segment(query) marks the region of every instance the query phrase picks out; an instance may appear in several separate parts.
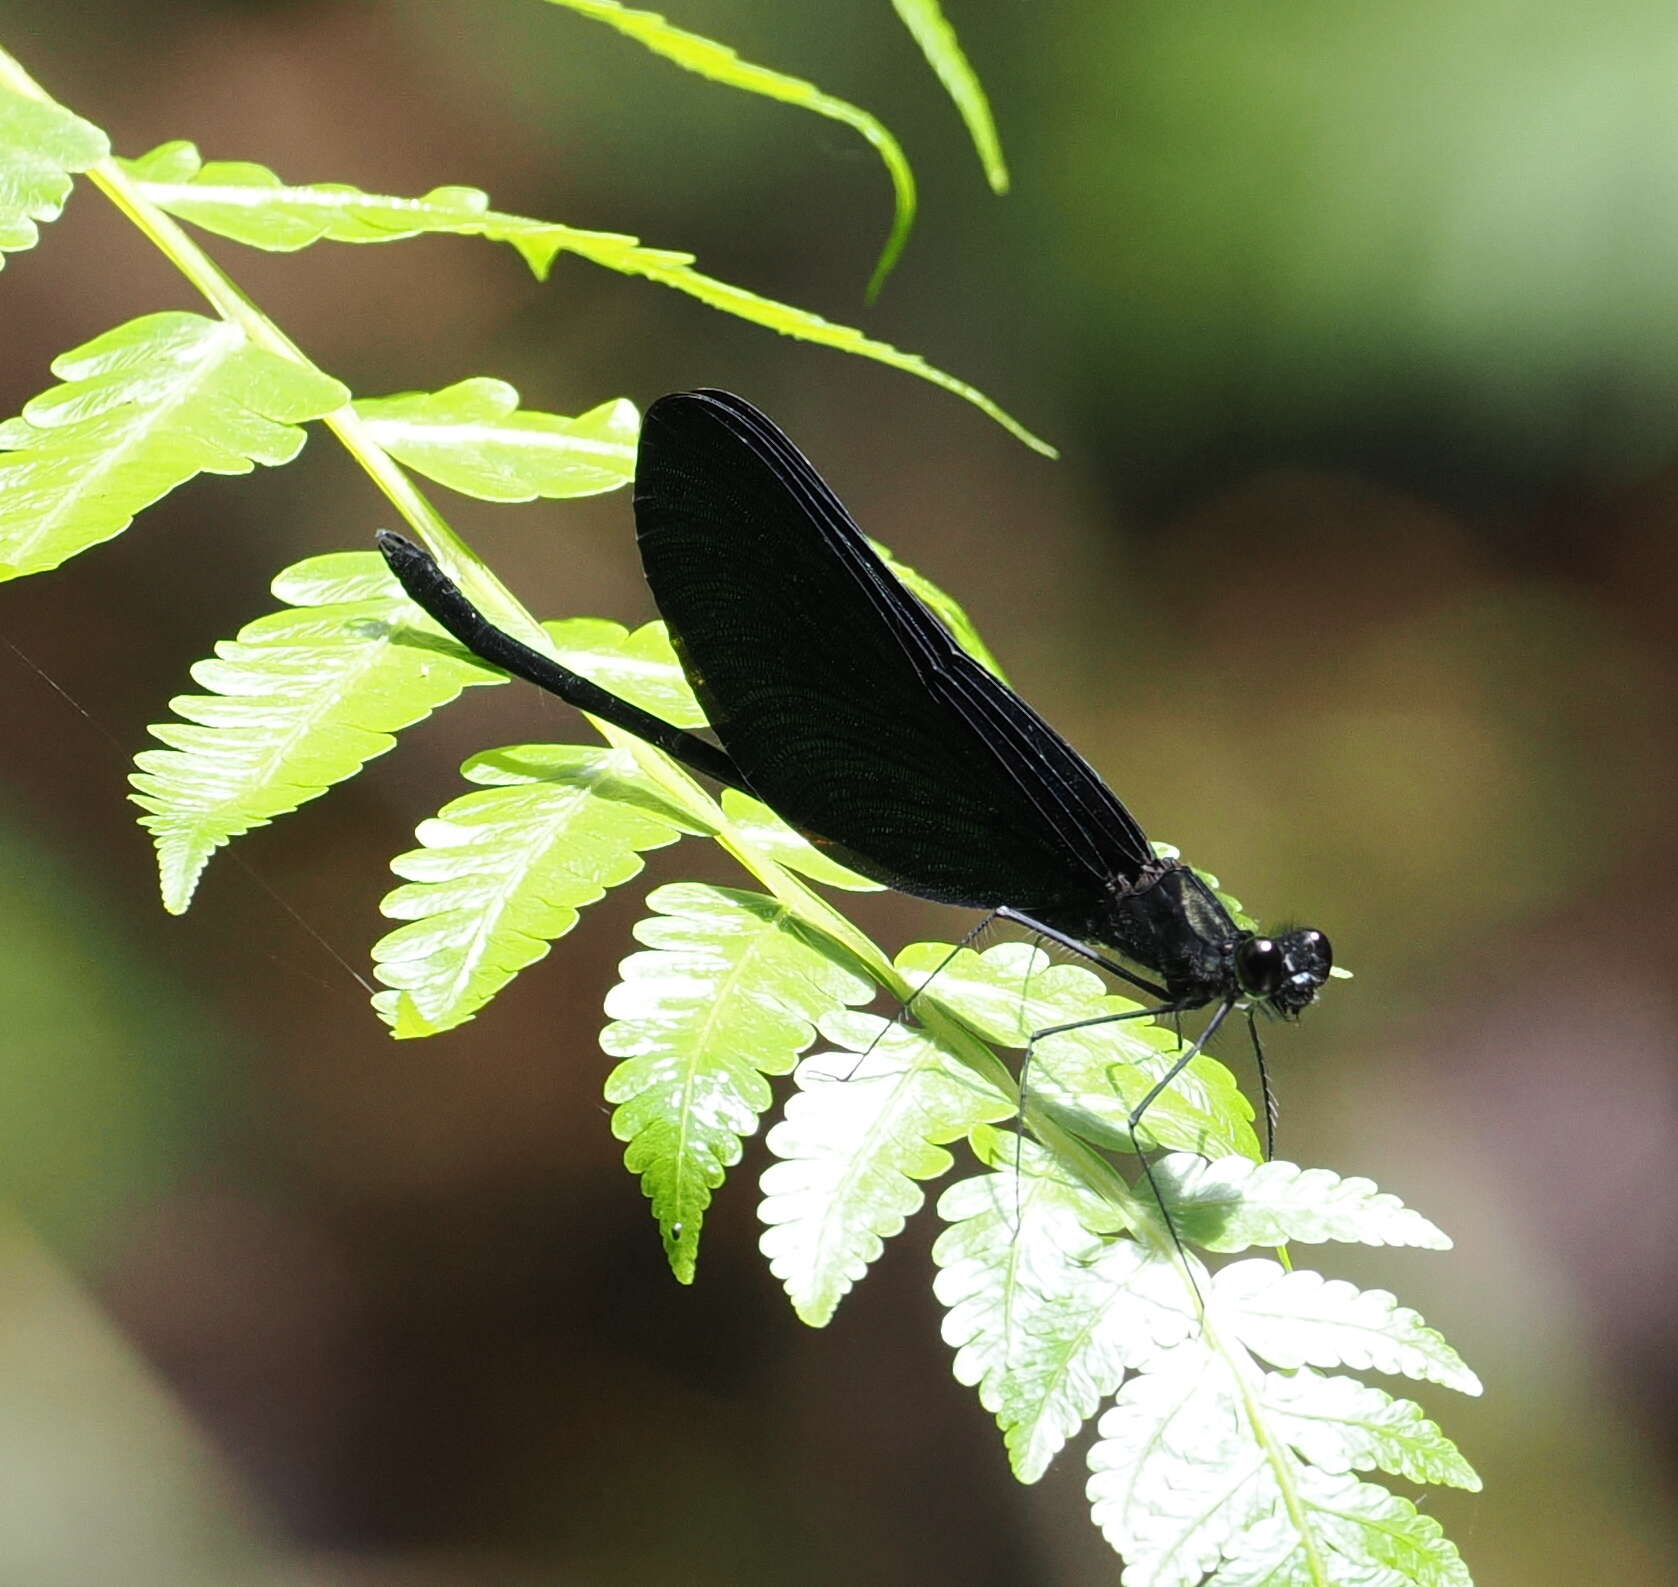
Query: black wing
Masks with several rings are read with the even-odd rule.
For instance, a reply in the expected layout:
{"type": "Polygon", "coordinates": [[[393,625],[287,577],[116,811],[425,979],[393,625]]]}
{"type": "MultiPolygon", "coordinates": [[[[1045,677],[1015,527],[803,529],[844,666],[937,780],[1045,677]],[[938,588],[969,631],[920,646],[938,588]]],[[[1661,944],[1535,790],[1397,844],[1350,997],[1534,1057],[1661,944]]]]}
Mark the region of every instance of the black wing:
{"type": "Polygon", "coordinates": [[[897,889],[948,903],[1042,911],[1098,901],[1114,881],[1133,881],[1154,856],[1138,824],[1085,761],[1021,699],[963,651],[933,615],[889,573],[831,491],[781,431],[747,403],[726,393],[707,391],[663,397],[648,410],[642,430],[635,497],[639,544],[650,587],[713,729],[755,792],[788,821],[842,851],[859,870],[897,889]]]}

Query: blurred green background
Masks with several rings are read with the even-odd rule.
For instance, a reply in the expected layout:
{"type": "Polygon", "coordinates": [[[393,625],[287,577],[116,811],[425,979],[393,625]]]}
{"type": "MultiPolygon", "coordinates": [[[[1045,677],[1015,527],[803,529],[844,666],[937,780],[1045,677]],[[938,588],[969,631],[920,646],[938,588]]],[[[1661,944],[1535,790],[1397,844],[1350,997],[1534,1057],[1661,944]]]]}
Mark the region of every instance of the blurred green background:
{"type": "MultiPolygon", "coordinates": [[[[509,251],[448,238],[275,257],[209,245],[316,360],[366,395],[497,374],[550,412],[707,383],[746,393],[793,432],[869,530],[962,598],[1021,688],[1100,766],[1145,822],[1263,912],[1320,923],[1358,976],[1272,1044],[1284,1155],[1374,1177],[1454,1233],[1454,1253],[1323,1252],[1329,1271],[1399,1290],[1481,1370],[1485,1400],[1420,1395],[1485,1475],[1486,1493],[1428,1498],[1484,1586],[1673,1581],[1678,1360],[1673,787],[1678,711],[1678,11],[1637,0],[1576,6],[1467,0],[1391,4],[946,1],[999,115],[1016,191],[991,198],[951,110],[886,4],[671,0],[673,19],[875,110],[904,140],[924,189],[918,232],[874,312],[860,298],[889,217],[878,163],[846,129],[704,84],[537,0],[62,6],[10,0],[0,43],[129,155],[186,136],[207,154],[399,194],[470,182],[504,208],[694,249],[709,272],[866,328],[974,381],[1065,450],[1051,465],[928,385],[735,323],[675,296],[567,261],[540,287],[509,251]]],[[[10,586],[0,604],[7,774],[0,789],[0,1143],[13,1216],[0,1234],[0,1580],[26,1587],[534,1587],[552,1584],[1050,1584],[1117,1580],[1117,1564],[1084,1519],[1076,1452],[1029,1491],[1010,1482],[992,1422],[949,1376],[919,1219],[821,1334],[797,1326],[754,1250],[755,1143],[713,1212],[695,1289],[671,1281],[601,1105],[600,1006],[648,885],[722,867],[692,845],[663,853],[470,1027],[427,1044],[390,1044],[357,987],[393,854],[480,746],[575,733],[566,710],[525,690],[476,691],[351,785],[217,860],[190,916],[165,918],[122,778],[195,657],[271,604],[267,579],[303,554],[364,545],[389,512],[320,436],[294,467],[250,480],[203,478],[61,573],[10,586]]],[[[50,357],[129,316],[193,299],[89,189],[0,282],[0,412],[48,384],[50,357]]],[[[648,618],[624,497],[511,511],[448,497],[443,505],[539,613],[648,618]]],[[[890,897],[860,911],[886,943],[960,932],[966,917],[890,897]]]]}

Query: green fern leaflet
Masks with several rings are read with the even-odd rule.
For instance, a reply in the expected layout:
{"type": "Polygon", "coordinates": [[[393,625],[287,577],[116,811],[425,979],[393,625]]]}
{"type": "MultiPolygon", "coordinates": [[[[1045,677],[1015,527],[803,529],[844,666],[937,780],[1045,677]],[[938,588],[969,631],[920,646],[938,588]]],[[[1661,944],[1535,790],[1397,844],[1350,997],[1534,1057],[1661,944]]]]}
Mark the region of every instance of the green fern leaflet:
{"type": "Polygon", "coordinates": [[[627,1144],[625,1166],[640,1176],[677,1278],[692,1282],[703,1213],[773,1096],[764,1076],[786,1074],[815,1038],[818,1020],[874,996],[873,984],[808,941],[787,909],[760,894],[696,885],[659,887],[647,900],[656,913],[638,924],[635,935],[647,948],[622,962],[622,978],[607,997],[602,1049],[622,1060],[606,1082],[605,1098],[616,1105],[612,1129],[627,1144]]]}
{"type": "MultiPolygon", "coordinates": [[[[1112,1212],[1033,1144],[991,1134],[975,1142],[994,1171],[949,1188],[938,1206],[949,1227],[936,1244],[937,1294],[950,1310],[944,1333],[957,1350],[956,1373],[997,1417],[1018,1476],[1032,1482],[1104,1399],[1113,1398],[1090,1454],[1093,1516],[1128,1564],[1123,1580],[1143,1587],[1384,1581],[1455,1587],[1469,1580],[1455,1550],[1409,1502],[1350,1478],[1353,1471],[1378,1469],[1415,1481],[1478,1488],[1477,1476],[1419,1407],[1349,1378],[1321,1376],[1300,1361],[1396,1371],[1477,1394],[1479,1383],[1435,1332],[1389,1295],[1253,1259],[1211,1273],[1190,1259],[1199,1301],[1166,1253],[1101,1233],[1112,1212]]],[[[1345,1203],[1362,1199],[1364,1220],[1348,1212],[1341,1237],[1364,1238],[1402,1213],[1395,1198],[1370,1196],[1359,1184],[1345,1203]]],[[[1167,1177],[1182,1183],[1194,1158],[1167,1159],[1167,1177]]],[[[1236,1176],[1251,1176],[1252,1163],[1228,1159],[1236,1176]]]]}
{"type": "Polygon", "coordinates": [[[28,401],[21,414],[0,427],[0,580],[44,571],[123,531],[139,511],[201,472],[233,475],[290,461],[305,444],[301,422],[326,415],[349,400],[346,388],[303,362],[253,345],[239,326],[184,312],[166,312],[135,319],[55,359],[52,368],[64,383],[28,401]]]}
{"type": "Polygon", "coordinates": [[[477,376],[433,393],[418,392],[356,401],[353,407],[376,442],[388,453],[417,472],[463,494],[490,501],[511,502],[578,497],[612,491],[632,482],[640,415],[625,398],[606,402],[574,419],[520,408],[518,391],[504,381],[477,376]]]}
{"type": "Polygon", "coordinates": [[[291,608],[258,619],[190,670],[208,693],[178,696],[170,704],[181,721],[153,725],[151,732],[169,748],[139,753],[131,782],[157,849],[165,907],[177,914],[186,909],[209,857],[230,840],[314,799],[393,746],[393,732],[417,721],[470,685],[503,682],[504,676],[463,653],[401,592],[376,553],[329,554],[296,564],[274,580],[274,593],[291,608]]]}
{"type": "Polygon", "coordinates": [[[519,746],[477,755],[462,768],[466,779],[489,786],[451,802],[417,829],[422,847],[396,857],[390,867],[407,882],[386,896],[380,908],[387,917],[410,922],[382,938],[373,951],[378,978],[394,990],[376,995],[375,1006],[400,1038],[435,1034],[468,1020],[521,970],[545,956],[550,943],[573,929],[581,908],[640,873],[640,852],[675,842],[683,831],[680,815],[657,804],[627,752],[580,746],[519,746]]]}
{"type": "Polygon", "coordinates": [[[38,223],[56,221],[72,188],[73,173],[84,171],[109,154],[105,133],[53,102],[0,86],[0,265],[4,254],[33,248],[39,239],[38,223]]]}
{"type": "Polygon", "coordinates": [[[835,1014],[822,1023],[822,1033],[835,1048],[802,1061],[796,1075],[797,1088],[767,1140],[778,1160],[763,1175],[760,1217],[767,1226],[759,1245],[803,1321],[825,1326],[840,1302],[925,1199],[918,1182],[946,1174],[954,1161],[945,1147],[978,1126],[1011,1115],[1013,1100],[985,1086],[930,1033],[863,1014],[835,1014]]]}

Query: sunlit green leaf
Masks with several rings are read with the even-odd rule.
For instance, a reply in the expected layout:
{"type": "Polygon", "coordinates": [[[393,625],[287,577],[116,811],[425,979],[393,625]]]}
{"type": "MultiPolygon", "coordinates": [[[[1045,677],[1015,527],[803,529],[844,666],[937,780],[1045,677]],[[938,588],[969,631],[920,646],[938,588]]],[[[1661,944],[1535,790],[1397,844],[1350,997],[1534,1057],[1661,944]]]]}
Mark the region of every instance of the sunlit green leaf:
{"type": "Polygon", "coordinates": [[[1253,1430],[1249,1409],[1266,1409],[1245,1397],[1228,1359],[1192,1340],[1157,1359],[1149,1370],[1130,1379],[1099,1423],[1100,1441],[1091,1449],[1089,1493],[1095,1520],[1126,1562],[1125,1587],[1193,1587],[1214,1572],[1207,1587],[1311,1587],[1375,1583],[1390,1587],[1470,1587],[1467,1571],[1435,1521],[1419,1515],[1412,1503],[1344,1474],[1281,1456],[1280,1469],[1253,1430]]]}
{"type": "Polygon", "coordinates": [[[557,255],[569,252],[613,271],[655,281],[723,311],[782,334],[862,356],[915,375],[970,402],[1033,449],[1049,457],[1057,453],[972,386],[901,350],[810,313],[696,272],[692,254],[643,246],[632,236],[583,229],[492,211],[483,191],[459,187],[437,188],[416,199],[369,194],[341,184],[287,185],[264,167],[242,162],[202,162],[193,145],[173,142],[124,165],[143,195],[160,208],[214,232],[260,248],[287,252],[323,239],[354,243],[385,242],[434,232],[481,236],[515,247],[539,279],[545,279],[557,255]]]}
{"type": "MultiPolygon", "coordinates": [[[[547,230],[539,223],[491,214],[486,195],[478,189],[451,185],[435,188],[415,199],[369,194],[348,184],[330,182],[291,187],[266,166],[244,161],[204,161],[192,142],[172,141],[119,164],[145,198],[166,211],[214,233],[267,251],[292,252],[324,239],[353,243],[381,243],[437,232],[496,236],[512,242],[508,230],[522,235],[547,230]]],[[[563,245],[556,237],[529,262],[550,261],[563,245]]]]}
{"type": "Polygon", "coordinates": [[[187,907],[206,862],[226,842],[311,800],[393,746],[393,732],[421,719],[469,685],[500,682],[500,675],[465,654],[404,596],[375,552],[313,557],[278,576],[272,589],[290,608],[253,621],[191,669],[192,677],[210,693],[178,696],[170,706],[184,720],[153,725],[150,732],[170,748],[139,753],[131,781],[157,848],[165,907],[178,914],[187,907]]]}
{"type": "Polygon", "coordinates": [[[72,188],[72,174],[85,170],[107,156],[110,147],[103,131],[50,101],[0,87],[0,266],[4,253],[34,248],[39,236],[38,223],[56,221],[72,188]]]}
{"type": "Polygon", "coordinates": [[[890,235],[877,263],[868,290],[870,299],[877,293],[905,246],[915,213],[916,199],[913,173],[896,140],[874,116],[841,99],[825,93],[809,82],[742,60],[734,50],[711,39],[674,26],[661,15],[620,5],[616,0],[548,0],[552,3],[600,22],[644,45],[647,49],[700,76],[740,90],[793,105],[852,127],[874,147],[886,168],[894,189],[895,211],[890,235]]]}
{"type": "Polygon", "coordinates": [[[1216,1566],[1241,1535],[1274,1509],[1277,1491],[1274,1475],[1248,1421],[1230,1361],[1193,1338],[1157,1359],[1149,1371],[1132,1376],[1099,1422],[1100,1440],[1091,1448],[1088,1492],[1095,1522],[1126,1561],[1126,1587],[1190,1587],[1216,1566]]]}
{"type": "Polygon", "coordinates": [[[612,1129],[628,1145],[624,1162],[641,1177],[676,1277],[691,1283],[704,1211],[772,1097],[764,1076],[787,1073],[815,1037],[815,1024],[822,1016],[872,998],[873,986],[800,933],[785,907],[759,894],[695,885],[659,887],[648,900],[658,913],[639,923],[635,934],[648,948],[623,961],[621,980],[608,996],[605,1010],[613,1018],[600,1037],[604,1051],[623,1060],[606,1082],[606,1099],[617,1104],[612,1129]]]}
{"type": "Polygon", "coordinates": [[[1156,1180],[1169,1205],[1173,1223],[1182,1237],[1210,1250],[1233,1253],[1255,1245],[1279,1246],[1292,1241],[1315,1243],[1330,1240],[1356,1241],[1367,1244],[1449,1249],[1452,1242],[1435,1225],[1365,1178],[1343,1178],[1325,1169],[1304,1169],[1284,1161],[1256,1163],[1246,1157],[1206,1158],[1178,1153],[1155,1164],[1156,1180]]]}
{"type": "Polygon", "coordinates": [[[1332,1474],[1376,1468],[1419,1484],[1439,1482],[1477,1492],[1482,1484],[1474,1470],[1417,1404],[1348,1377],[1326,1377],[1303,1367],[1291,1373],[1266,1373],[1263,1396],[1272,1428],[1314,1466],[1332,1474]]]}
{"type": "Polygon", "coordinates": [[[200,472],[242,475],[258,463],[276,465],[290,461],[305,443],[300,423],[340,408],[349,396],[343,386],[306,364],[253,345],[237,325],[183,312],[165,312],[131,321],[56,359],[51,368],[64,382],[29,400],[20,416],[0,426],[0,579],[43,571],[123,531],[136,513],[200,472]]]}
{"type": "Polygon", "coordinates": [[[512,502],[582,496],[617,489],[633,480],[639,416],[625,398],[605,403],[575,418],[520,409],[517,389],[499,380],[479,376],[431,393],[420,392],[355,401],[354,408],[381,447],[414,470],[454,490],[486,500],[512,502]]]}
{"type": "MultiPolygon", "coordinates": [[[[386,897],[385,913],[415,922],[386,936],[375,949],[379,977],[392,989],[376,995],[375,1006],[399,1037],[430,1035],[468,1019],[521,969],[545,955],[549,941],[572,929],[579,908],[640,871],[639,851],[669,843],[688,822],[640,773],[628,752],[539,746],[488,752],[467,762],[466,775],[492,791],[466,795],[421,829],[422,848],[392,863],[412,883],[386,897]]],[[[703,719],[661,624],[654,621],[633,632],[603,619],[579,618],[543,624],[553,654],[561,663],[678,726],[701,727],[703,719]]],[[[545,700],[570,728],[581,721],[569,708],[545,700]]]]}
{"type": "Polygon", "coordinates": [[[1254,1257],[1230,1264],[1216,1273],[1213,1301],[1230,1332],[1256,1354],[1282,1368],[1351,1366],[1428,1380],[1471,1394],[1480,1393],[1480,1382],[1451,1347],[1410,1308],[1399,1305],[1392,1294],[1380,1289],[1360,1290],[1344,1280],[1328,1279],[1312,1271],[1286,1271],[1276,1262],[1254,1257]]]}
{"type": "Polygon", "coordinates": [[[670,844],[680,836],[680,818],[656,799],[626,751],[596,747],[527,745],[480,753],[461,768],[467,780],[488,786],[453,800],[416,829],[422,847],[394,857],[390,868],[406,881],[380,903],[387,918],[409,922],[383,937],[373,949],[377,977],[394,992],[378,994],[375,1003],[398,1037],[430,1035],[462,1024],[576,924],[580,910],[641,871],[640,852],[670,844]]]}
{"type": "Polygon", "coordinates": [[[981,1402],[1001,1426],[1015,1473],[1023,1482],[1035,1482],[1061,1447],[1119,1385],[1126,1370],[1146,1364],[1194,1328],[1190,1298],[1165,1261],[1130,1239],[1105,1240],[1089,1232],[1103,1212],[1090,1192],[1058,1178],[1042,1149],[1004,1136],[997,1171],[957,1182],[942,1193],[936,1210],[949,1226],[934,1245],[935,1293],[948,1310],[942,1334],[956,1350],[953,1373],[960,1382],[977,1386],[981,1402]]]}
{"type": "MultiPolygon", "coordinates": [[[[1308,1530],[1312,1547],[1307,1553],[1293,1515],[1277,1499],[1269,1513],[1258,1517],[1205,1587],[1366,1587],[1473,1587],[1456,1547],[1444,1538],[1439,1522],[1419,1512],[1413,1503],[1371,1484],[1304,1468],[1297,1479],[1296,1512],[1308,1530]]],[[[1141,1577],[1144,1587],[1159,1578],[1141,1577]]]]}
{"type": "Polygon", "coordinates": [[[993,190],[1000,195],[1008,190],[1009,178],[987,97],[937,0],[893,0],[896,11],[920,46],[961,115],[993,190]]]}
{"type": "Polygon", "coordinates": [[[991,1090],[925,1032],[861,1013],[825,1019],[821,1033],[842,1050],[807,1057],[797,1068],[798,1088],[766,1140],[779,1161],[763,1173],[760,1246],[804,1321],[820,1327],[925,1197],[918,1182],[941,1176],[953,1162],[943,1144],[1013,1112],[1012,1102],[991,1090]]]}

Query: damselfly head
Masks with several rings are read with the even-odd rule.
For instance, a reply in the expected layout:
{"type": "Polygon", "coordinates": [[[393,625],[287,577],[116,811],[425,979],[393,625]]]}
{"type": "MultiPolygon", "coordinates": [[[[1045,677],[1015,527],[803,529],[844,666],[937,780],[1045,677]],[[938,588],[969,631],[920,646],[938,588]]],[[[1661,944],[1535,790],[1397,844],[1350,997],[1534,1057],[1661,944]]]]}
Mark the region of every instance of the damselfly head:
{"type": "Polygon", "coordinates": [[[1237,944],[1234,955],[1236,976],[1244,993],[1262,1002],[1271,1011],[1285,1017],[1295,1017],[1315,1000],[1319,988],[1329,976],[1333,961],[1331,945],[1325,934],[1313,928],[1294,928],[1269,936],[1257,935],[1245,938],[1237,944]]]}

